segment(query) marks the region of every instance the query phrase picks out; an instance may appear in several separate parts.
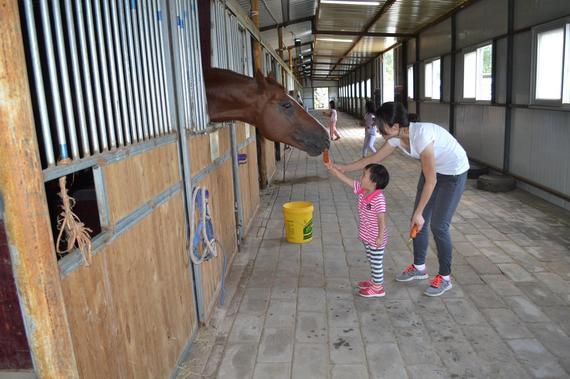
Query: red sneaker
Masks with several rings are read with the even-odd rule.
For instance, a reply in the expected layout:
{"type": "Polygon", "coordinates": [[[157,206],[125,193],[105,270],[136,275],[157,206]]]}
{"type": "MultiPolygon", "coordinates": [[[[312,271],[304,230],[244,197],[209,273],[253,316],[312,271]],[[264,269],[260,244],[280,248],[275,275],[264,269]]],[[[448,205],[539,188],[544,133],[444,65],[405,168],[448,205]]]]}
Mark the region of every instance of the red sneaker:
{"type": "Polygon", "coordinates": [[[385,296],[385,293],[383,285],[372,285],[371,287],[365,288],[359,290],[358,294],[363,297],[381,297],[385,296]]]}
{"type": "Polygon", "coordinates": [[[364,281],[362,281],[358,282],[357,287],[358,285],[359,289],[365,289],[370,287],[374,285],[374,284],[371,279],[364,281]]]}

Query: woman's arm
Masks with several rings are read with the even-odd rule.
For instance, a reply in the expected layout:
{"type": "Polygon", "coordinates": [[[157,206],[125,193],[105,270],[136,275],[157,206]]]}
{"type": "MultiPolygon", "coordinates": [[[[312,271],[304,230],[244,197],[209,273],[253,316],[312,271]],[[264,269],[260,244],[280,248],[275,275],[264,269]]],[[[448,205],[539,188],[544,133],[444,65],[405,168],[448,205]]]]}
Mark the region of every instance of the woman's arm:
{"type": "Polygon", "coordinates": [[[384,143],[380,149],[375,153],[366,157],[348,164],[342,165],[335,165],[336,168],[342,172],[349,172],[357,170],[362,169],[367,165],[371,163],[379,163],[392,153],[396,148],[388,143],[384,143]]]}
{"type": "Polygon", "coordinates": [[[411,222],[412,226],[417,225],[419,231],[421,230],[425,222],[423,216],[423,212],[433,192],[436,185],[437,179],[435,167],[435,160],[433,142],[431,142],[420,155],[422,170],[425,180],[422,192],[421,191],[420,199],[414,212],[411,222]]]}

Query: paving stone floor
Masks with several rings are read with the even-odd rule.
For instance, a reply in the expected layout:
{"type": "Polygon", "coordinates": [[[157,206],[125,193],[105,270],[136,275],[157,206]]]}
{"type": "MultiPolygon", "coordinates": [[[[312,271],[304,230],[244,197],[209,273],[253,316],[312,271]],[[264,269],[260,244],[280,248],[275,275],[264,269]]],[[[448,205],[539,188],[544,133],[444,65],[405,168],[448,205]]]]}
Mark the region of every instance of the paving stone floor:
{"type": "MultiPolygon", "coordinates": [[[[357,232],[355,198],[350,188],[328,175],[319,157],[312,157],[293,149],[284,180],[281,163],[273,184],[262,193],[261,206],[230,272],[226,287],[226,305],[217,309],[210,324],[198,333],[188,360],[179,370],[179,377],[198,378],[350,378],[562,378],[570,375],[570,214],[522,191],[498,194],[479,191],[470,180],[452,224],[454,251],[452,273],[453,289],[440,297],[430,298],[422,294],[428,282],[396,283],[393,277],[413,259],[406,238],[420,168],[419,163],[396,153],[385,161],[392,179],[386,190],[390,239],[385,258],[386,298],[366,299],[356,295],[354,283],[369,277],[369,269],[357,232]],[[308,200],[314,203],[314,237],[312,242],[302,245],[287,243],[284,238],[282,204],[292,200],[308,200]]],[[[360,157],[363,132],[353,117],[339,113],[340,141],[333,143],[332,154],[337,162],[348,162],[360,157]]],[[[427,266],[432,275],[437,273],[437,262],[434,250],[429,251],[427,266]]]]}

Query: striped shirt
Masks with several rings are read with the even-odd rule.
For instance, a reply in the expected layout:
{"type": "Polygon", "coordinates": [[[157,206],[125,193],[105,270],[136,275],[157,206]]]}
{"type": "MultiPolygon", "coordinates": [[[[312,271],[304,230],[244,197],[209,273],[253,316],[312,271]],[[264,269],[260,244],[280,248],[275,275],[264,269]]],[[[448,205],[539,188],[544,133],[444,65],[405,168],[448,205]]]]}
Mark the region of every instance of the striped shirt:
{"type": "Polygon", "coordinates": [[[359,181],[354,181],[354,192],[358,198],[359,230],[359,238],[373,247],[377,248],[384,249],[388,240],[388,234],[385,226],[384,229],[383,236],[383,241],[381,245],[377,247],[376,242],[379,234],[378,231],[378,214],[386,212],[386,204],[384,195],[382,190],[378,189],[367,195],[366,194],[359,181]]]}

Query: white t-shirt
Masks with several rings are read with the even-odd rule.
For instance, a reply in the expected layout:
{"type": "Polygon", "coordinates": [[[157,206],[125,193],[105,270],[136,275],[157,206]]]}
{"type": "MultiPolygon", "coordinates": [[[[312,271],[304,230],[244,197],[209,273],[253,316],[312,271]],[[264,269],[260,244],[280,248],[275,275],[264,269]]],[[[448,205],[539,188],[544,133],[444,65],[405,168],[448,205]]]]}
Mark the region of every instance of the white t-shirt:
{"type": "Polygon", "coordinates": [[[376,135],[377,131],[376,128],[375,119],[375,115],[371,113],[366,113],[364,117],[364,123],[366,128],[366,134],[371,135],[376,135]]]}
{"type": "Polygon", "coordinates": [[[389,144],[395,147],[399,147],[405,154],[414,158],[419,159],[421,154],[428,145],[432,142],[434,143],[434,150],[436,173],[447,175],[456,175],[461,174],[469,169],[469,164],[466,152],[453,136],[445,129],[433,123],[428,123],[420,122],[418,123],[410,123],[409,129],[410,147],[410,152],[401,146],[399,138],[392,138],[388,140],[389,144]]]}
{"type": "Polygon", "coordinates": [[[335,109],[331,109],[330,120],[331,123],[336,123],[337,121],[337,111],[335,109]]]}

